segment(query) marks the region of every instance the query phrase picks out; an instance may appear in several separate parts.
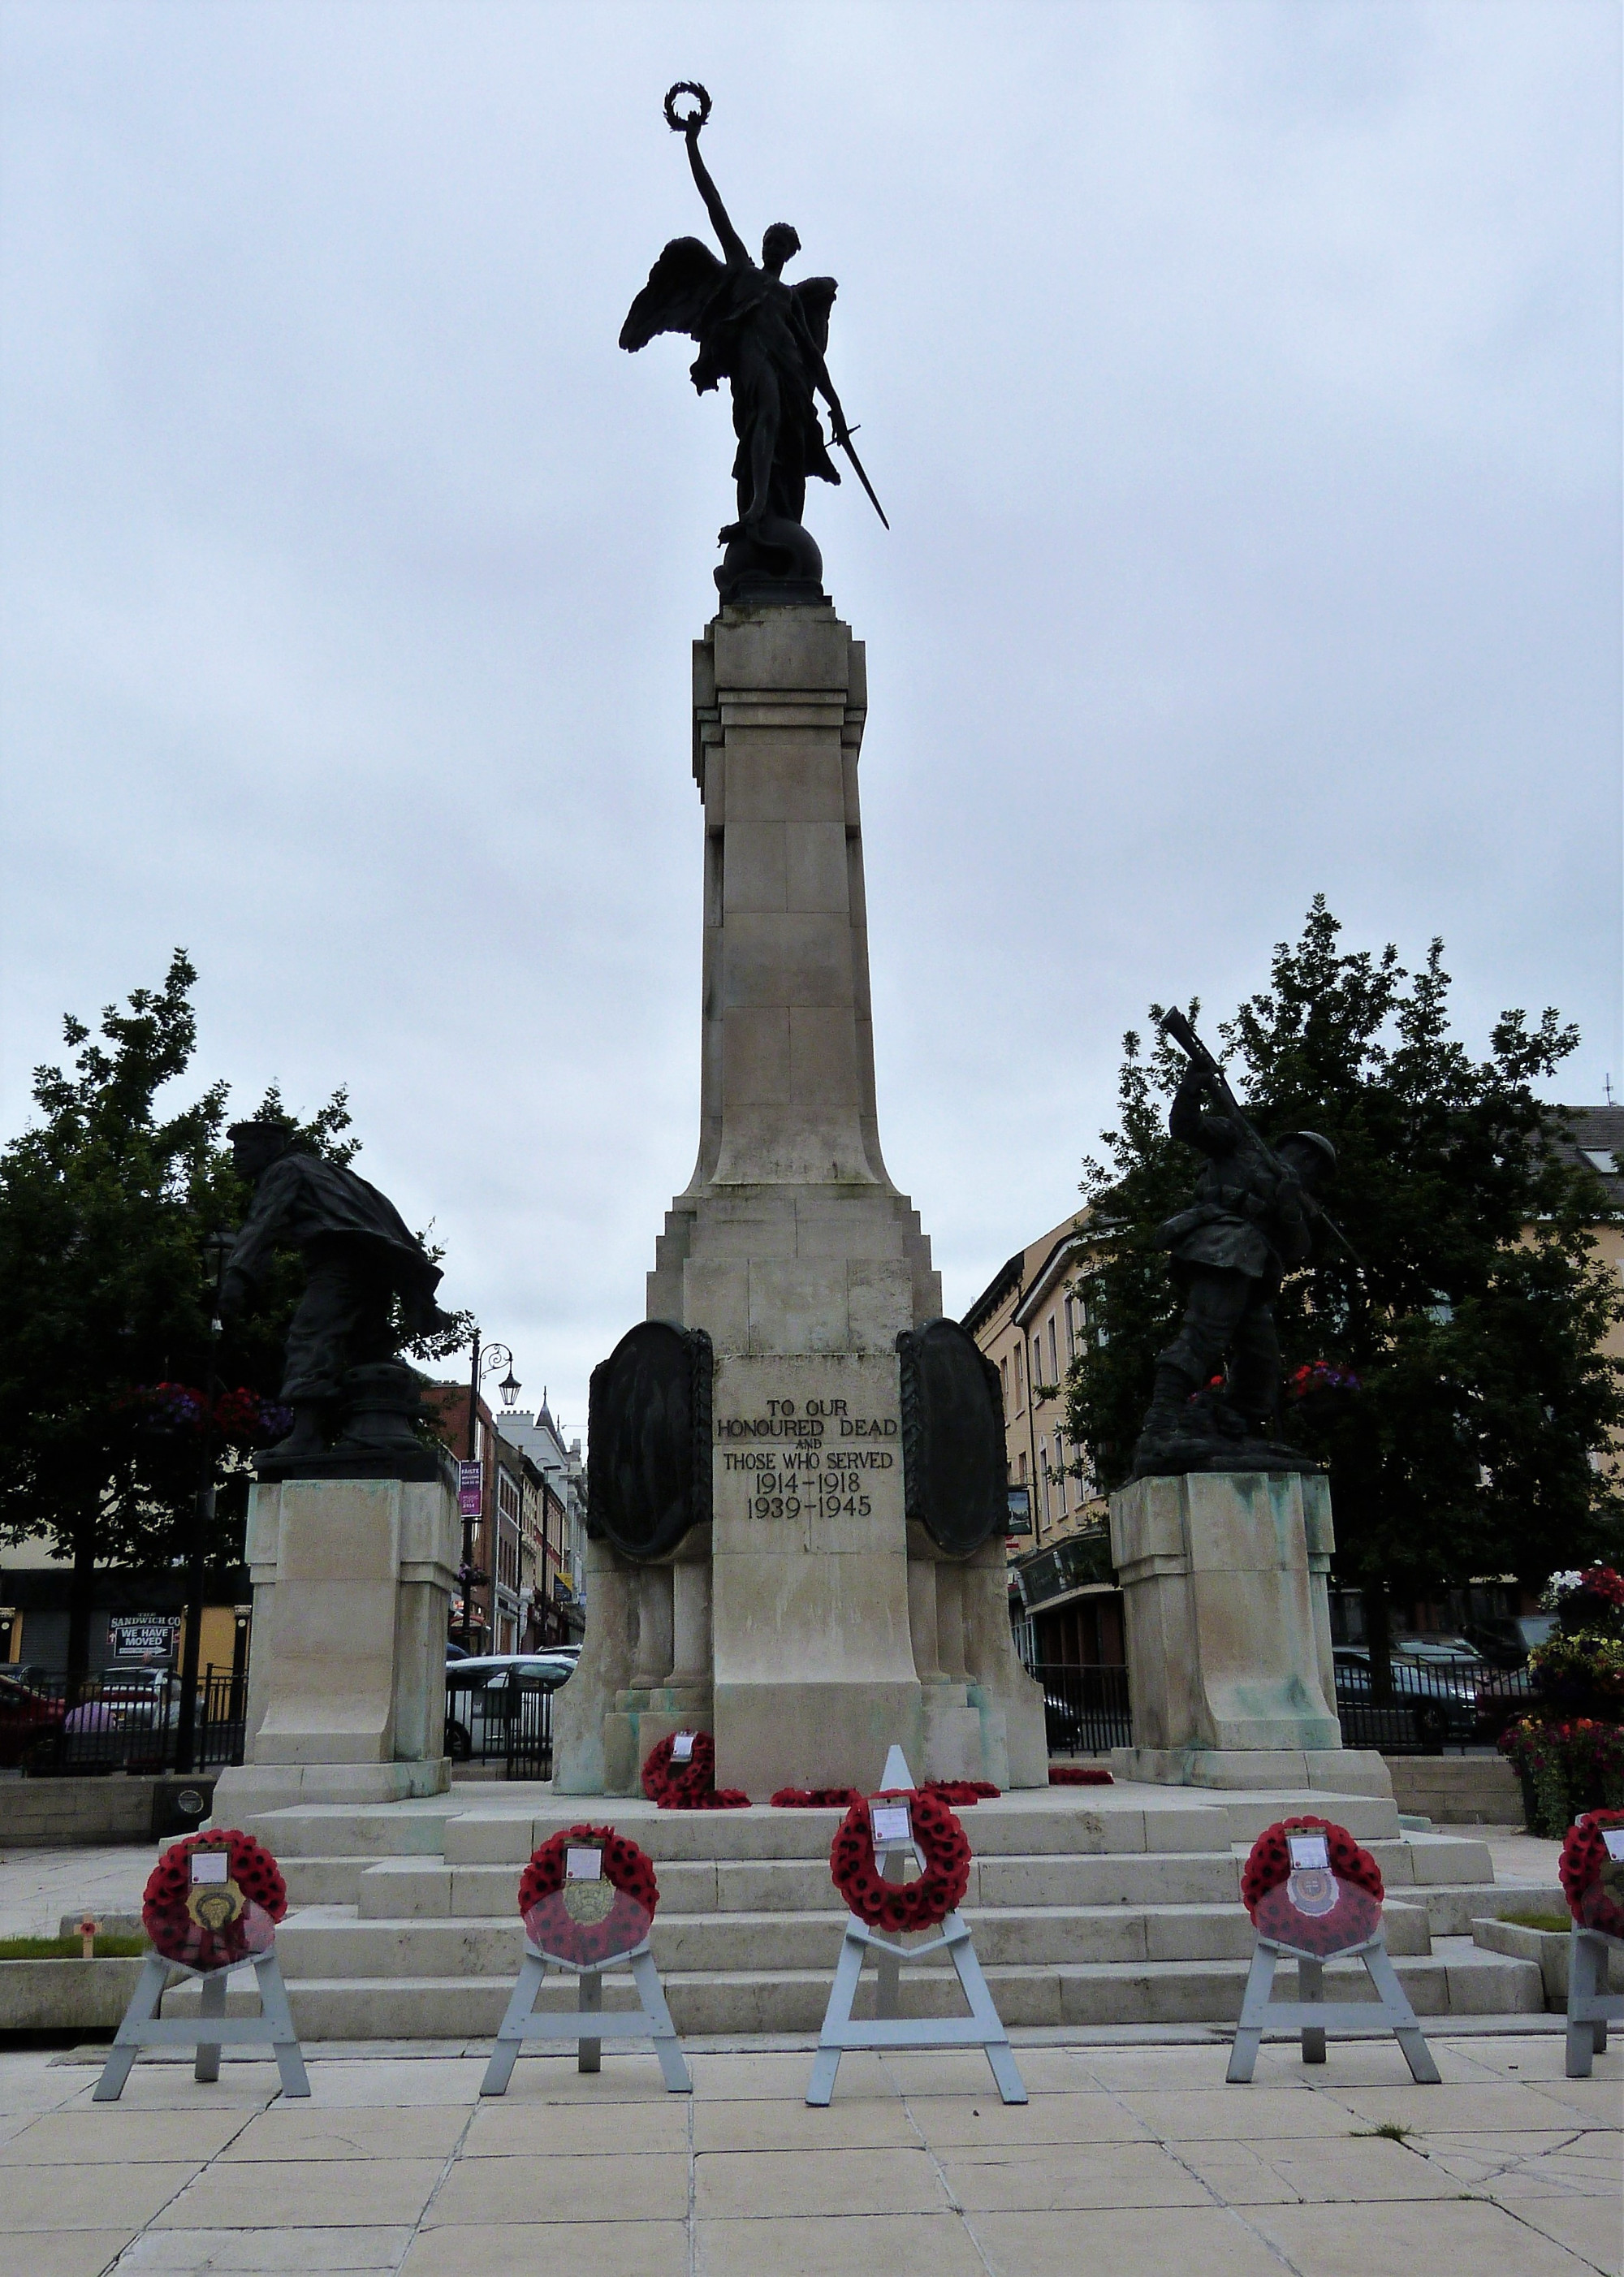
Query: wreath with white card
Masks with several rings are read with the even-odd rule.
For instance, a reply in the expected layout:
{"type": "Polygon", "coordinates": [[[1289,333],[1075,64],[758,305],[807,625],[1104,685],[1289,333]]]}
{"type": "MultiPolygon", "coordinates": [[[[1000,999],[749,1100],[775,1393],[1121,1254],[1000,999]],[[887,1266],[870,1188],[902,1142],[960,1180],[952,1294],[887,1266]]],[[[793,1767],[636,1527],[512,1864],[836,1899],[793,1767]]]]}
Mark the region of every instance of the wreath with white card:
{"type": "Polygon", "coordinates": [[[1366,1943],[1379,1927],[1384,1889],[1379,1866],[1346,1830],[1325,1819],[1305,1814],[1269,1826],[1255,1841],[1242,1874],[1241,1896],[1260,1937],[1318,1959],[1366,1943]]]}
{"type": "Polygon", "coordinates": [[[591,1968],[631,1951],[646,1938],[660,1897],[652,1862],[637,1844],[615,1833],[614,1828],[582,1823],[557,1832],[534,1852],[520,1882],[517,1905],[531,1945],[546,1957],[576,1969],[591,1968]]]}
{"type": "Polygon", "coordinates": [[[970,1845],[955,1811],[939,1796],[921,1790],[896,1790],[855,1799],[835,1834],[830,1857],[831,1878],[850,1913],[871,1926],[892,1934],[937,1928],[962,1900],[969,1884],[970,1845]],[[891,1856],[918,1864],[918,1878],[898,1882],[886,1878],[881,1869],[891,1856]]]}
{"type": "Polygon", "coordinates": [[[1582,1814],[1566,1834],[1559,1870],[1570,1912],[1581,1927],[1596,1930],[1613,1938],[1624,1938],[1624,1809],[1599,1809],[1582,1814]]]}

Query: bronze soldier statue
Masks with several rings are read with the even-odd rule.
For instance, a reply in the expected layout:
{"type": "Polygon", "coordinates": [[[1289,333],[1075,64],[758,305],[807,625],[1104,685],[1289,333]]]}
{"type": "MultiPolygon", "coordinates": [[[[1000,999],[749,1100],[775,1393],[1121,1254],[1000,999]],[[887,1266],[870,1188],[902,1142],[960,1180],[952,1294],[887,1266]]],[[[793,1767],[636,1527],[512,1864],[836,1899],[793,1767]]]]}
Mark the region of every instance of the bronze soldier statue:
{"type": "Polygon", "coordinates": [[[260,1119],[230,1126],[237,1173],[255,1187],[255,1199],[226,1264],[221,1308],[227,1318],[250,1305],[271,1248],[281,1243],[299,1247],[307,1265],[307,1285],[288,1330],[281,1402],[294,1410],[294,1429],[258,1463],[262,1476],[334,1474],[370,1476],[366,1464],[390,1451],[406,1458],[420,1447],[409,1426],[417,1406],[416,1378],[399,1360],[401,1343],[453,1325],[434,1301],[441,1274],[386,1197],[352,1170],[299,1146],[288,1125],[260,1119]]]}
{"type": "Polygon", "coordinates": [[[710,110],[710,96],[695,83],[680,83],[666,95],[667,122],[683,135],[692,173],[723,252],[721,262],[698,238],[682,237],[667,244],[621,329],[620,346],[634,353],[661,331],[685,332],[700,346],[690,374],[697,392],[713,391],[724,377],[729,381],[737,448],[733,470],[737,490],[737,519],[719,533],[728,550],[715,576],[722,599],[821,599],[821,553],[802,522],[807,476],[840,483],[819,421],[818,396],[829,406],[832,441],[845,451],[882,521],[886,520],[850,440],[850,431],[824,360],[836,281],[826,276],[787,286],[782,272],[801,247],[797,232],[787,223],[774,223],[764,234],[759,264],[753,261],[729,217],[699,152],[698,137],[710,110]],[[680,95],[695,98],[686,114],[675,109],[680,95]]]}
{"type": "Polygon", "coordinates": [[[1170,1133],[1207,1157],[1197,1181],[1195,1203],[1161,1227],[1159,1240],[1171,1253],[1173,1277],[1186,1297],[1179,1333],[1157,1359],[1154,1396],[1135,1451],[1133,1476],[1199,1469],[1318,1468],[1317,1463],[1277,1441],[1282,1364],[1273,1306],[1285,1273],[1308,1262],[1312,1252],[1311,1221],[1323,1216],[1313,1198],[1317,1186],[1336,1171],[1336,1153],[1330,1142],[1312,1131],[1296,1131],[1269,1148],[1241,1114],[1215,1062],[1193,1056],[1169,1112],[1170,1133]]]}

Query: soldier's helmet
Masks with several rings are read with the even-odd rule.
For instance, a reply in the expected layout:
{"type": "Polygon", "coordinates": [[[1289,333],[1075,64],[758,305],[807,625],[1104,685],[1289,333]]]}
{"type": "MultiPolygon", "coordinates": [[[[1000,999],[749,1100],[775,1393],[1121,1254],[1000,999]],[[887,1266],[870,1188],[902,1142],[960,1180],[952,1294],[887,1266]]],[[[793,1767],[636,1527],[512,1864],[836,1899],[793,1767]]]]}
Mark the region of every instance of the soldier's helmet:
{"type": "Polygon", "coordinates": [[[1308,1130],[1299,1130],[1287,1134],[1282,1144],[1293,1143],[1312,1150],[1318,1156],[1320,1174],[1326,1177],[1334,1177],[1338,1167],[1338,1156],[1333,1144],[1322,1135],[1308,1130]]]}

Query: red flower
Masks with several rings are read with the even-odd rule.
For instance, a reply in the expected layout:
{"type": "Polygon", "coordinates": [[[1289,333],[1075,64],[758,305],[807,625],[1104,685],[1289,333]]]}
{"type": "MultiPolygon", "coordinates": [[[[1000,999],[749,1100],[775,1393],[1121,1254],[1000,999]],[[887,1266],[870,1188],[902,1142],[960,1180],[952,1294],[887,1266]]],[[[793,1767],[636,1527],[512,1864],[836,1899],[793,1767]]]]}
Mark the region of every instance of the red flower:
{"type": "Polygon", "coordinates": [[[1290,1832],[1324,1832],[1331,1870],[1339,1877],[1364,1888],[1380,1903],[1384,1894],[1381,1871],[1370,1854],[1359,1846],[1346,1830],[1315,1815],[1300,1814],[1270,1826],[1257,1838],[1241,1876],[1242,1900],[1255,1920],[1256,1908],[1269,1891],[1287,1881],[1292,1869],[1286,1838],[1290,1832]]]}
{"type": "Polygon", "coordinates": [[[534,1852],[518,1886],[518,1908],[533,1943],[559,1959],[577,1966],[592,1966],[636,1946],[646,1937],[660,1896],[652,1862],[638,1846],[613,1829],[583,1822],[556,1833],[534,1852]],[[566,1877],[568,1850],[573,1847],[599,1847],[602,1852],[602,1876],[616,1893],[606,1917],[599,1923],[576,1922],[558,1899],[566,1877]]]}

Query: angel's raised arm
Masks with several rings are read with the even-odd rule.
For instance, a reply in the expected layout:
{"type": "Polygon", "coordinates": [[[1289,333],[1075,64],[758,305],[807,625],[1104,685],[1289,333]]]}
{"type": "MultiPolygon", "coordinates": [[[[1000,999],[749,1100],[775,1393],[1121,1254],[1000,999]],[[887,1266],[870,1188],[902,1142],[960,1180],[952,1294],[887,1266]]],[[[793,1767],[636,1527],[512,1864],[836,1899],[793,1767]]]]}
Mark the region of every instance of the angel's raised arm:
{"type": "Polygon", "coordinates": [[[699,118],[696,116],[686,126],[685,136],[688,154],[694,178],[729,266],[751,266],[749,252],[733,225],[698,150],[699,118]]]}

